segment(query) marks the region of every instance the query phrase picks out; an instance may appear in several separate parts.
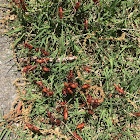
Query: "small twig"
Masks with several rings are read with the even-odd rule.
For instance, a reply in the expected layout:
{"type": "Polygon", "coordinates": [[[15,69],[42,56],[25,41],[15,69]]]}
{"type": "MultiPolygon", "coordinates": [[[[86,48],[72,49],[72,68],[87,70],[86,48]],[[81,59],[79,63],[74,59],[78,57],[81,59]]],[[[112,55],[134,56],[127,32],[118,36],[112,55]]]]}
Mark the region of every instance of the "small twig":
{"type": "Polygon", "coordinates": [[[20,83],[15,85],[18,86],[19,88],[19,86],[23,87],[28,84],[23,83],[20,83]]]}
{"type": "Polygon", "coordinates": [[[21,110],[23,101],[22,103],[21,99],[18,105],[16,111],[17,109],[17,113],[18,115],[21,114],[22,111],[21,110]]]}
{"type": "MultiPolygon", "coordinates": [[[[71,62],[77,59],[77,57],[75,56],[71,56],[73,57],[66,57],[62,58],[62,63],[63,62],[71,62]]],[[[55,61],[55,58],[49,58],[50,59],[47,61],[51,62],[56,61],[54,62],[59,63],[61,59],[61,58],[57,58],[55,61]]],[[[27,58],[20,58],[19,62],[20,60],[20,64],[22,62],[27,62],[27,58]]],[[[38,57],[34,57],[30,59],[32,60],[30,61],[35,61],[37,58],[38,57]]]]}
{"type": "Polygon", "coordinates": [[[133,102],[128,98],[127,99],[127,100],[134,108],[139,109],[140,107],[139,107],[133,102]]]}
{"type": "Polygon", "coordinates": [[[20,78],[17,78],[12,84],[15,85],[19,80],[20,82],[20,78]]]}
{"type": "Polygon", "coordinates": [[[136,116],[131,113],[128,113],[127,111],[123,109],[125,113],[126,112],[128,114],[130,115],[128,116],[136,116]]]}
{"type": "MultiPolygon", "coordinates": [[[[62,62],[64,62],[71,61],[69,62],[76,60],[78,58],[75,56],[71,56],[73,57],[67,57],[63,58],[62,57],[62,62]]],[[[54,58],[50,58],[49,61],[49,62],[53,62],[54,60],[54,58]]],[[[56,61],[57,63],[61,61],[60,60],[61,58],[60,58],[56,59],[56,61]]]]}
{"type": "Polygon", "coordinates": [[[83,34],[81,35],[74,36],[73,35],[72,40],[77,38],[87,36],[87,34],[83,34]]]}
{"type": "Polygon", "coordinates": [[[136,101],[133,103],[140,102],[140,100],[136,101]]]}
{"type": "Polygon", "coordinates": [[[119,30],[131,30],[134,31],[132,30],[136,31],[140,31],[140,30],[132,29],[131,29],[124,28],[119,30]]]}
{"type": "Polygon", "coordinates": [[[139,98],[135,96],[129,93],[130,92],[124,92],[127,94],[137,99],[139,98]]]}

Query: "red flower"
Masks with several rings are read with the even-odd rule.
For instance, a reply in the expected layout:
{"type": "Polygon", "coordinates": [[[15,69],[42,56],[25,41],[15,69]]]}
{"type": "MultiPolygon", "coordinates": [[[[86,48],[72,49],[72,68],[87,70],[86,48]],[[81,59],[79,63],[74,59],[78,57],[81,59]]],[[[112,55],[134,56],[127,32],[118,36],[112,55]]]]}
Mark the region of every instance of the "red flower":
{"type": "Polygon", "coordinates": [[[47,51],[43,51],[44,56],[49,56],[49,53],[47,51]]]}
{"type": "Polygon", "coordinates": [[[77,2],[75,8],[77,10],[78,10],[80,6],[80,2],[77,2]]]}
{"type": "Polygon", "coordinates": [[[42,68],[44,72],[45,70],[46,72],[50,71],[50,69],[46,67],[43,66],[42,68]]]}
{"type": "Polygon", "coordinates": [[[64,120],[67,121],[68,113],[67,106],[65,106],[63,114],[64,114],[64,120]]]}
{"type": "Polygon", "coordinates": [[[86,89],[90,87],[90,85],[89,84],[85,84],[80,88],[85,89],[86,89]]]}
{"type": "Polygon", "coordinates": [[[49,91],[49,96],[52,96],[53,94],[53,92],[49,91]]]}
{"type": "Polygon", "coordinates": [[[35,65],[28,70],[31,71],[32,71],[37,68],[37,65],[35,65]]]}
{"type": "Polygon", "coordinates": [[[136,112],[132,114],[136,116],[139,117],[140,117],[140,112],[136,112]]]}
{"type": "Polygon", "coordinates": [[[32,129],[33,127],[31,124],[27,123],[26,122],[26,127],[27,125],[28,129],[32,129]]]}
{"type": "Polygon", "coordinates": [[[78,135],[77,134],[75,130],[75,133],[72,133],[74,139],[82,140],[82,138],[78,135]]]}
{"type": "Polygon", "coordinates": [[[59,16],[61,20],[63,16],[63,12],[62,7],[59,7],[59,16]]]}
{"type": "Polygon", "coordinates": [[[35,126],[32,125],[28,123],[26,123],[26,125],[28,128],[29,129],[34,132],[36,133],[40,133],[40,129],[35,126]]]}
{"type": "Polygon", "coordinates": [[[78,87],[78,83],[74,82],[76,83],[70,83],[70,87],[75,89],[76,88],[78,87]]]}
{"type": "Polygon", "coordinates": [[[48,89],[45,87],[44,89],[43,87],[43,92],[48,93],[48,89]]]}
{"type": "Polygon", "coordinates": [[[20,0],[21,6],[22,4],[22,9],[26,11],[27,11],[24,1],[25,0],[20,0]]]}
{"type": "Polygon", "coordinates": [[[26,11],[27,11],[26,6],[24,2],[24,0],[20,0],[20,3],[19,0],[13,0],[11,1],[15,2],[16,5],[20,8],[21,8],[20,5],[21,5],[23,10],[26,11]]]}
{"type": "Polygon", "coordinates": [[[64,83],[65,87],[69,87],[69,84],[65,82],[64,83]]]}
{"type": "Polygon", "coordinates": [[[13,0],[13,3],[14,1],[16,5],[20,8],[19,1],[17,0],[13,0]]]}
{"type": "Polygon", "coordinates": [[[77,2],[74,10],[74,14],[75,13],[77,9],[77,12],[80,6],[80,2],[77,2]]]}
{"type": "Polygon", "coordinates": [[[65,96],[67,94],[67,90],[65,89],[63,89],[62,92],[65,96]]]}
{"type": "Polygon", "coordinates": [[[84,127],[85,125],[85,123],[82,123],[78,125],[77,128],[78,129],[80,129],[84,127]]]}
{"type": "Polygon", "coordinates": [[[62,107],[63,106],[67,103],[66,99],[65,102],[61,102],[59,103],[62,107]]]}
{"type": "Polygon", "coordinates": [[[23,68],[23,72],[27,72],[32,66],[33,65],[27,65],[27,66],[23,68]]]}
{"type": "Polygon", "coordinates": [[[35,51],[38,52],[39,52],[39,48],[35,48],[35,51]]]}
{"type": "Polygon", "coordinates": [[[26,42],[25,43],[25,48],[31,49],[30,50],[34,48],[34,47],[29,44],[26,42]]]}
{"type": "Polygon", "coordinates": [[[88,21],[89,20],[85,19],[84,24],[86,31],[88,29],[87,24],[88,26],[88,21]]]}
{"type": "Polygon", "coordinates": [[[42,59],[36,59],[36,62],[39,63],[44,63],[44,60],[42,59]]]}
{"type": "Polygon", "coordinates": [[[84,67],[83,70],[88,71],[86,72],[90,73],[91,69],[88,67],[84,67]]]}
{"type": "Polygon", "coordinates": [[[118,86],[115,84],[113,85],[116,87],[116,91],[117,89],[120,93],[125,94],[123,89],[122,89],[118,86]]]}
{"type": "Polygon", "coordinates": [[[61,122],[59,119],[56,119],[56,125],[59,126],[60,126],[61,122]]]}

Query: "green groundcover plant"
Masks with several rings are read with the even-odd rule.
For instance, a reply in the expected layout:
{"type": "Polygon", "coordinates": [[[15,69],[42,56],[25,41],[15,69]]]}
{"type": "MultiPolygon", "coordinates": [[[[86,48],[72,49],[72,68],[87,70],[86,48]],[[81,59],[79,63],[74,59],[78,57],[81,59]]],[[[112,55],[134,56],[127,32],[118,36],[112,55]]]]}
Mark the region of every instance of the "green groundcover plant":
{"type": "MultiPolygon", "coordinates": [[[[11,13],[18,17],[11,24],[12,28],[7,35],[15,37],[14,48],[15,53],[22,72],[27,81],[23,91],[20,95],[20,101],[16,111],[20,114],[15,117],[22,117],[19,125],[11,124],[19,139],[77,139],[81,140],[100,139],[138,139],[139,135],[139,114],[140,74],[140,60],[139,15],[140,17],[138,0],[64,0],[11,0],[12,8],[11,13]]],[[[1,139],[7,131],[8,122],[3,125],[1,139]]]]}

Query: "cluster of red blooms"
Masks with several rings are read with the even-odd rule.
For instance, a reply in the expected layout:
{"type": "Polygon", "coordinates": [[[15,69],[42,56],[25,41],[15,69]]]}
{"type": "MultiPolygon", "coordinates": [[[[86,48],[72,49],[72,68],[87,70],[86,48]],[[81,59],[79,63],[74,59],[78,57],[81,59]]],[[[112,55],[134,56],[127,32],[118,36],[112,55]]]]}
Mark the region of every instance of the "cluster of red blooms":
{"type": "MultiPolygon", "coordinates": [[[[76,13],[76,10],[77,12],[80,7],[80,2],[77,2],[74,8],[74,13],[76,13]]],[[[62,7],[59,7],[59,16],[61,20],[63,17],[63,12],[62,7]]],[[[88,20],[86,18],[84,22],[85,30],[89,29],[88,28],[88,20]]],[[[98,0],[93,0],[94,3],[98,3],[98,0]]]]}
{"type": "Polygon", "coordinates": [[[46,50],[45,52],[45,49],[35,48],[31,45],[26,42],[25,43],[25,48],[28,48],[30,50],[34,49],[34,51],[39,52],[39,51],[43,53],[42,57],[43,55],[43,57],[48,56],[49,56],[49,54],[46,50]]]}
{"type": "MultiPolygon", "coordinates": [[[[66,105],[67,101],[63,101],[65,102],[61,102],[58,104],[62,105],[56,109],[59,113],[61,110],[62,107],[63,109],[64,120],[67,121],[68,114],[68,110],[66,105]]],[[[83,139],[78,135],[77,134],[75,130],[75,133],[72,133],[73,135],[74,140],[75,138],[81,140],[83,139]]],[[[85,123],[80,123],[82,124],[79,124],[76,128],[81,130],[85,125],[85,123]]],[[[60,119],[59,122],[61,122],[60,119]]]]}
{"type": "Polygon", "coordinates": [[[55,125],[60,126],[61,122],[59,119],[55,119],[55,118],[52,114],[51,112],[46,113],[48,114],[48,118],[50,118],[50,123],[53,125],[57,124],[55,125]]]}
{"type": "MultiPolygon", "coordinates": [[[[82,140],[82,139],[76,132],[75,130],[75,133],[71,133],[73,134],[73,138],[75,139],[82,140]]],[[[80,123],[82,124],[77,125],[77,127],[75,128],[80,129],[80,132],[85,125],[85,123],[80,123]]]]}
{"type": "MultiPolygon", "coordinates": [[[[61,20],[63,17],[63,12],[62,7],[59,7],[59,16],[61,20]]],[[[77,12],[80,6],[80,2],[77,2],[75,8],[74,9],[74,13],[76,13],[76,10],[77,12]]],[[[86,31],[88,28],[88,21],[89,20],[85,19],[84,24],[86,31]]]]}
{"type": "MultiPolygon", "coordinates": [[[[47,72],[51,70],[45,66],[44,65],[43,63],[47,64],[47,63],[49,60],[49,58],[42,58],[40,59],[35,59],[36,64],[34,65],[35,66],[29,65],[27,65],[27,66],[23,68],[23,72],[28,72],[32,71],[37,68],[38,65],[37,64],[41,64],[39,65],[41,66],[43,71],[47,72]]],[[[46,95],[50,97],[51,96],[53,95],[53,92],[49,89],[44,86],[42,82],[43,81],[37,81],[39,82],[35,81],[37,85],[41,88],[43,88],[42,92],[46,97],[46,95]]],[[[33,50],[37,52],[40,51],[42,52],[42,57],[48,56],[50,54],[46,51],[45,50],[45,49],[34,48],[34,47],[26,42],[25,44],[25,48],[28,48],[30,51],[33,50]]]]}
{"type": "MultiPolygon", "coordinates": [[[[74,94],[72,93],[76,92],[76,88],[78,88],[78,83],[76,82],[74,82],[74,75],[73,70],[70,70],[69,74],[67,78],[68,83],[66,82],[64,82],[64,89],[62,91],[63,94],[65,95],[74,94]]],[[[86,94],[85,96],[87,101],[87,104],[86,102],[82,100],[83,104],[79,106],[81,107],[85,106],[87,109],[89,114],[93,114],[93,108],[97,108],[99,104],[99,103],[98,99],[93,99],[93,98],[90,94],[86,94]],[[88,106],[85,105],[89,104],[88,105],[88,106]]],[[[91,87],[90,86],[89,84],[85,84],[81,86],[81,91],[86,92],[87,89],[91,87]]],[[[87,67],[84,67],[83,69],[88,72],[90,72],[90,71],[89,67],[87,70],[87,67]]],[[[65,102],[67,101],[63,102],[60,104],[64,105],[68,102],[65,102]]],[[[61,107],[59,107],[56,109],[60,111],[61,109],[61,107]]]]}
{"type": "MultiPolygon", "coordinates": [[[[78,88],[78,83],[73,81],[74,75],[73,70],[70,70],[69,74],[67,78],[68,83],[65,82],[64,84],[65,86],[63,90],[62,89],[62,93],[65,95],[72,94],[76,91],[77,86],[78,88]]],[[[65,102],[58,103],[62,106],[60,107],[58,107],[57,110],[60,111],[62,107],[63,108],[64,106],[63,116],[64,114],[64,120],[67,121],[68,114],[68,110],[67,106],[64,105],[68,102],[65,101],[65,102]]]]}
{"type": "MultiPolygon", "coordinates": [[[[64,85],[64,90],[63,88],[62,92],[64,95],[74,94],[74,93],[78,87],[78,83],[74,81],[74,74],[73,70],[70,70],[69,74],[68,72],[67,81],[69,82],[65,82],[64,85]]],[[[96,107],[99,105],[98,99],[94,100],[93,101],[93,97],[89,94],[88,94],[86,95],[85,95],[87,102],[88,106],[86,106],[86,102],[84,101],[83,100],[83,104],[88,110],[88,114],[93,114],[93,110],[92,112],[93,106],[96,107]]],[[[68,111],[67,102],[65,99],[64,102],[60,102],[59,104],[60,106],[55,109],[59,112],[61,111],[61,108],[63,113],[64,119],[65,123],[66,122],[68,117],[68,111]]],[[[45,86],[42,82],[42,80],[38,81],[35,81],[38,86],[42,89],[42,93],[43,93],[49,97],[53,95],[53,92],[45,86]]],[[[58,125],[57,126],[61,125],[61,123],[60,119],[56,119],[54,115],[52,115],[52,113],[48,111],[47,114],[49,119],[49,123],[53,125],[54,128],[54,125],[58,125]]],[[[28,128],[32,131],[36,133],[40,133],[39,129],[36,127],[31,125],[32,124],[28,124],[30,123],[26,124],[28,128]]],[[[86,84],[82,85],[80,90],[84,92],[89,88],[90,88],[90,86],[89,84],[86,84]]],[[[74,139],[78,139],[82,140],[82,138],[75,132],[76,133],[72,133],[74,139]]],[[[85,123],[80,123],[82,124],[77,125],[76,129],[80,129],[81,130],[85,125],[85,123]]],[[[44,59],[36,59],[36,63],[44,63],[44,59]]],[[[86,67],[85,67],[82,69],[90,73],[90,69],[86,67]]],[[[29,47],[29,49],[32,48],[33,50],[33,47],[29,47]]],[[[45,122],[44,119],[43,122],[45,122]]],[[[29,44],[28,46],[30,46],[29,44]]],[[[30,71],[30,68],[29,69],[30,71]]]]}
{"type": "Polygon", "coordinates": [[[98,99],[93,99],[93,97],[92,96],[88,94],[86,97],[88,105],[88,113],[92,115],[93,113],[92,109],[93,111],[93,108],[97,108],[100,103],[99,103],[98,99]]]}
{"type": "Polygon", "coordinates": [[[19,0],[21,1],[17,0],[11,0],[16,3],[15,4],[20,8],[23,7],[21,8],[25,11],[27,11],[25,2],[23,1],[25,0],[19,0]]]}
{"type": "Polygon", "coordinates": [[[43,92],[45,96],[47,95],[49,97],[53,95],[53,92],[49,89],[43,85],[42,80],[41,81],[37,81],[39,82],[35,81],[36,83],[39,87],[40,88],[44,89],[42,90],[42,94],[43,92]]]}
{"type": "MultiPolygon", "coordinates": [[[[25,48],[28,48],[31,52],[32,49],[37,52],[40,51],[43,53],[42,57],[49,56],[49,54],[46,50],[45,52],[45,49],[34,48],[34,47],[26,42],[25,44],[25,48]]],[[[33,66],[31,65],[27,65],[27,66],[23,68],[23,72],[32,71],[37,68],[37,64],[33,66]]],[[[40,59],[36,59],[36,63],[39,63],[41,65],[43,63],[47,64],[47,61],[50,59],[48,58],[44,58],[40,59]]],[[[50,71],[49,68],[48,68],[44,66],[42,66],[42,70],[47,72],[50,71]]]]}
{"type": "MultiPolygon", "coordinates": [[[[51,112],[47,112],[47,115],[49,119],[50,125],[51,123],[54,127],[54,125],[60,126],[61,123],[60,119],[55,119],[55,118],[52,114],[51,112]]],[[[35,133],[41,134],[39,133],[41,133],[39,128],[37,128],[37,127],[32,125],[28,123],[26,123],[26,125],[28,128],[30,130],[35,133]]],[[[48,123],[48,121],[44,122],[46,121],[43,119],[39,120],[44,123],[48,123]]]]}
{"type": "Polygon", "coordinates": [[[98,107],[100,103],[99,103],[98,99],[93,99],[93,97],[89,94],[88,94],[84,97],[86,97],[87,104],[86,102],[82,100],[83,104],[78,107],[83,107],[83,106],[88,110],[88,114],[91,114],[92,116],[93,112],[93,107],[94,109],[98,107]],[[87,107],[87,105],[88,105],[88,106],[87,107]]]}
{"type": "Polygon", "coordinates": [[[78,83],[73,81],[74,76],[73,71],[72,69],[69,73],[68,78],[67,76],[68,83],[64,82],[66,83],[64,83],[65,87],[62,91],[63,94],[66,95],[70,93],[71,94],[73,94],[75,90],[78,86],[78,83]]]}
{"type": "MultiPolygon", "coordinates": [[[[77,12],[80,7],[80,2],[77,2],[75,5],[74,9],[74,13],[76,13],[76,10],[77,12]]],[[[62,7],[59,7],[59,18],[62,19],[63,17],[63,12],[62,7]]],[[[89,29],[88,28],[88,20],[86,18],[84,22],[85,30],[89,29]]],[[[98,3],[98,0],[93,0],[94,3],[98,3]]]]}

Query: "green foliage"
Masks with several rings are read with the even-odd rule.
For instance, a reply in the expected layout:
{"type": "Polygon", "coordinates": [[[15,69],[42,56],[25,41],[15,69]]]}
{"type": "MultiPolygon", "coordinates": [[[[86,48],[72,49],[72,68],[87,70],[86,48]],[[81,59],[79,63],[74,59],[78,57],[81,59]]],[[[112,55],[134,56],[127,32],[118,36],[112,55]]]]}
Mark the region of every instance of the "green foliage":
{"type": "MultiPolygon", "coordinates": [[[[32,58],[36,57],[39,59],[44,58],[42,52],[43,51],[35,51],[35,49],[45,49],[50,55],[46,57],[54,58],[54,61],[41,64],[37,64],[37,67],[34,71],[26,72],[26,76],[30,84],[26,85],[25,90],[27,91],[26,95],[21,95],[21,99],[24,103],[26,108],[30,105],[25,102],[32,101],[33,103],[32,108],[30,114],[29,113],[30,122],[39,128],[46,129],[56,128],[57,126],[53,124],[47,114],[47,112],[52,112],[54,116],[63,122],[59,127],[63,134],[69,137],[76,131],[77,135],[86,140],[93,139],[135,139],[137,136],[137,129],[133,126],[137,125],[138,119],[131,113],[138,112],[138,108],[135,106],[139,106],[138,97],[137,98],[140,85],[139,81],[140,77],[139,73],[140,67],[140,58],[138,18],[139,17],[138,4],[137,0],[100,0],[99,3],[95,3],[91,0],[80,1],[80,8],[74,13],[74,8],[77,1],[67,0],[64,1],[60,0],[30,0],[32,1],[25,0],[27,11],[26,11],[16,5],[14,6],[13,11],[18,17],[14,23],[15,29],[10,31],[9,35],[14,34],[17,38],[14,43],[16,52],[18,58],[32,58]],[[95,99],[94,90],[87,90],[86,93],[81,91],[82,85],[87,84],[86,80],[90,80],[90,86],[96,86],[103,90],[105,96],[100,104],[96,107],[93,105],[91,109],[94,114],[90,114],[88,110],[90,107],[88,104],[87,94],[91,95],[95,102],[95,99]],[[74,78],[73,82],[77,82],[78,86],[76,90],[73,90],[73,94],[65,96],[62,92],[65,87],[63,82],[69,82],[68,77],[70,70],[73,70],[74,78]],[[59,102],[67,101],[66,105],[68,109],[68,116],[67,121],[64,120],[63,107],[62,107],[60,112],[56,111],[56,107],[60,107],[59,102]],[[52,91],[53,95],[49,97],[42,93],[43,89],[36,85],[36,81],[42,81],[43,85],[52,91]],[[120,84],[125,91],[125,95],[121,95],[114,88],[113,84],[120,84]],[[76,60],[72,62],[63,62],[63,58],[68,56],[77,56],[76,60]],[[83,122],[86,124],[82,131],[76,129],[77,125],[83,122]],[[42,118],[49,122],[49,125],[41,123],[36,119],[37,117],[42,118]],[[26,42],[30,44],[35,48],[33,49],[25,48],[23,44],[26,42]],[[62,7],[63,11],[63,18],[60,20],[59,13],[59,7],[62,7]],[[91,71],[88,73],[83,70],[83,67],[90,67],[91,71]],[[43,71],[42,66],[49,68],[50,72],[43,71]],[[87,26],[84,22],[86,18],[89,21],[87,26]],[[83,107],[78,107],[83,103],[87,104],[83,107]],[[78,69],[81,74],[81,79],[78,74],[78,69]],[[60,59],[59,63],[55,62],[58,58],[60,59]],[[129,100],[133,101],[130,104],[129,100]]],[[[16,129],[18,129],[17,134],[22,138],[24,136],[29,139],[28,130],[22,131],[21,127],[16,129]]],[[[24,63],[20,63],[21,67],[25,67],[29,65],[36,66],[36,61],[31,59],[30,64],[24,63]]],[[[34,134],[31,136],[35,139],[43,139],[43,135],[34,134]]],[[[45,139],[49,138],[46,134],[45,139]]],[[[55,134],[54,139],[58,136],[55,134]]]]}

